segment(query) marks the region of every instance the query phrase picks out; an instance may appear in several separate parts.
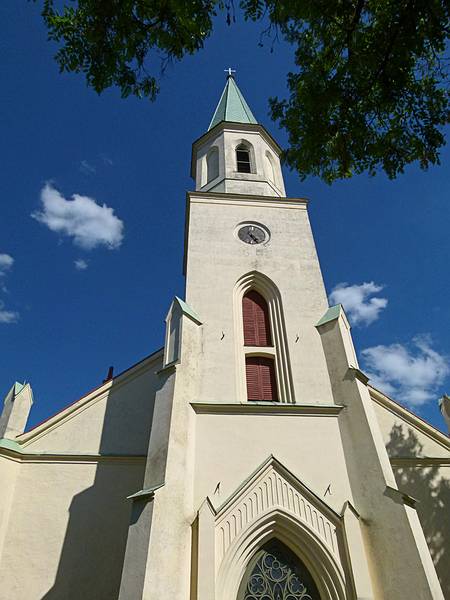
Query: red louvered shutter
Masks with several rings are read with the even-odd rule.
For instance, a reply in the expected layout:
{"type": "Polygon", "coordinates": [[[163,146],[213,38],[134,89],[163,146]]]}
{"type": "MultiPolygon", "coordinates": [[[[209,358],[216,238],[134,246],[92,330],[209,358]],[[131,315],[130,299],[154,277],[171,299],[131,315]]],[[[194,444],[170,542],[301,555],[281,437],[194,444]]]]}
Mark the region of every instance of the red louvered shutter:
{"type": "Polygon", "coordinates": [[[252,290],[244,296],[242,305],[243,311],[244,343],[245,346],[271,346],[270,326],[267,303],[264,299],[258,292],[252,290]]]}
{"type": "Polygon", "coordinates": [[[255,318],[254,313],[254,304],[253,300],[249,297],[248,293],[243,299],[242,309],[243,311],[244,346],[256,346],[257,335],[255,318]]]}
{"type": "Polygon", "coordinates": [[[262,394],[262,399],[268,401],[278,401],[274,366],[274,360],[269,358],[260,358],[260,371],[262,394]]]}
{"type": "Polygon", "coordinates": [[[246,357],[247,397],[249,401],[278,401],[275,373],[274,364],[274,359],[263,357],[251,357],[246,357]]]}
{"type": "Polygon", "coordinates": [[[249,401],[253,400],[253,401],[261,399],[261,387],[258,357],[248,357],[246,360],[247,396],[249,401]]]}

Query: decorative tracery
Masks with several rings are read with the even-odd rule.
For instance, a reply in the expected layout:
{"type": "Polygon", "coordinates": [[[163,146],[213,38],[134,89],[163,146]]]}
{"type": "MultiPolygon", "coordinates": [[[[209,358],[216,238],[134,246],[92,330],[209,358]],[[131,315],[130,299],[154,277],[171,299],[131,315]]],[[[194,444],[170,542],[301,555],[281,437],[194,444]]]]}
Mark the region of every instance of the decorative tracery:
{"type": "Polygon", "coordinates": [[[279,542],[274,540],[258,552],[256,560],[252,561],[250,570],[245,576],[241,587],[239,600],[321,600],[313,579],[302,562],[289,549],[279,542]]]}

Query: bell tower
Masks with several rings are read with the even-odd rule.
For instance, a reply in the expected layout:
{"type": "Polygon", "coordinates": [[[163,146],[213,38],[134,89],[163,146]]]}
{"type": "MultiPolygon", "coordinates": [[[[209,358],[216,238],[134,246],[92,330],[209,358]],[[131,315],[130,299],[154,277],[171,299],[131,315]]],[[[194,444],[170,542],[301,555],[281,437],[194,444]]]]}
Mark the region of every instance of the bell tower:
{"type": "Polygon", "coordinates": [[[185,260],[186,280],[186,301],[203,317],[203,356],[201,367],[200,401],[223,403],[239,403],[248,401],[247,380],[255,370],[268,369],[266,379],[272,382],[267,394],[261,394],[260,400],[277,398],[280,403],[318,402],[327,403],[332,401],[324,354],[315,326],[328,307],[326,296],[307,212],[307,199],[286,197],[280,161],[281,148],[264,127],[258,123],[237,85],[233,76],[229,74],[225,86],[206,133],[194,142],[192,153],[192,175],[195,181],[195,191],[188,194],[185,260]],[[248,303],[251,291],[265,303],[271,344],[245,343],[242,326],[243,306],[248,303]]]}
{"type": "Polygon", "coordinates": [[[128,498],[133,502],[119,600],[273,600],[283,596],[298,600],[388,600],[418,597],[422,600],[444,600],[413,500],[398,489],[379,426],[366,376],[359,369],[348,322],[341,306],[329,307],[307,212],[307,199],[286,197],[280,163],[280,147],[252,113],[230,72],[207,132],[193,143],[192,168],[195,190],[187,194],[184,268],[186,280],[186,300],[174,298],[166,318],[166,343],[156,391],[143,489],[128,498]]]}

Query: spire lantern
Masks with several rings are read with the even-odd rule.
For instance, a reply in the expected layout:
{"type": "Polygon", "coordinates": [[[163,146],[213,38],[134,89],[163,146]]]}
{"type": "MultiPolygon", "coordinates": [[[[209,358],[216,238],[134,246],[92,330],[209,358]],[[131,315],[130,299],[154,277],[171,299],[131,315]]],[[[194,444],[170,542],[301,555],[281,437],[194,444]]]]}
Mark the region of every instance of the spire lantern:
{"type": "Polygon", "coordinates": [[[206,133],[194,142],[192,151],[191,174],[195,182],[195,191],[285,197],[285,192],[280,160],[281,148],[263,126],[258,123],[236,83],[234,76],[235,70],[230,67],[225,70],[226,76],[226,83],[206,133]]]}

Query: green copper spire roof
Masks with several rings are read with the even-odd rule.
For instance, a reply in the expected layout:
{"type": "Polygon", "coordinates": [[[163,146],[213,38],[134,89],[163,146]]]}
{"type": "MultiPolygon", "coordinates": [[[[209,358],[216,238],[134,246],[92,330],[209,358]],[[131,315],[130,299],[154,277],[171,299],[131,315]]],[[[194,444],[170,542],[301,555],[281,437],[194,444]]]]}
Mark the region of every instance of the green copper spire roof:
{"type": "Polygon", "coordinates": [[[258,124],[236,83],[233,76],[229,75],[224,89],[208,129],[208,131],[222,121],[253,124],[258,124]]]}

